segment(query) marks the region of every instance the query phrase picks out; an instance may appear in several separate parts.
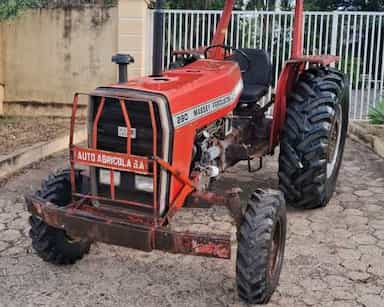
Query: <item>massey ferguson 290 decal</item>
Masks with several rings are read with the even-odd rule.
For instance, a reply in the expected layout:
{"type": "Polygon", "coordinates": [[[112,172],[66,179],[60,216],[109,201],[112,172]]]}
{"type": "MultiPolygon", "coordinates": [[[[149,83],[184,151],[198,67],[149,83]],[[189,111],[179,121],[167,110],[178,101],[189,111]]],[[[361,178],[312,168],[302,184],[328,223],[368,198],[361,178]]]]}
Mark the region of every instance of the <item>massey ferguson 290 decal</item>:
{"type": "Polygon", "coordinates": [[[134,156],[129,156],[125,154],[113,153],[91,149],[74,147],[73,154],[75,163],[107,168],[108,169],[114,169],[124,171],[133,172],[148,173],[148,159],[140,157],[134,156]]]}
{"type": "Polygon", "coordinates": [[[188,124],[202,117],[204,117],[212,113],[229,106],[233,103],[235,99],[239,96],[243,89],[243,83],[241,79],[233,90],[233,91],[221,97],[216,98],[210,101],[202,103],[197,106],[187,110],[180,112],[173,116],[173,123],[176,129],[188,124]]]}

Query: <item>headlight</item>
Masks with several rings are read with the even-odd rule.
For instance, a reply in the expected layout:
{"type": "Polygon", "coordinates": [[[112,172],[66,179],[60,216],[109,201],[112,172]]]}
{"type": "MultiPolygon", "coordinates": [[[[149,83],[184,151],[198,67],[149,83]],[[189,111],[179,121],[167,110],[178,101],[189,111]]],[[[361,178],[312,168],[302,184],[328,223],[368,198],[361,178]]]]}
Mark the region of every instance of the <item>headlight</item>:
{"type": "Polygon", "coordinates": [[[153,193],[154,189],[153,184],[153,177],[150,177],[137,175],[135,177],[135,189],[137,190],[153,193]]]}
{"type": "MultiPolygon", "coordinates": [[[[99,179],[100,183],[106,185],[110,185],[111,183],[111,171],[109,170],[104,169],[100,169],[99,176],[100,174],[99,179]]],[[[113,171],[114,177],[114,185],[116,186],[120,186],[121,180],[121,173],[117,171],[113,171]]]]}

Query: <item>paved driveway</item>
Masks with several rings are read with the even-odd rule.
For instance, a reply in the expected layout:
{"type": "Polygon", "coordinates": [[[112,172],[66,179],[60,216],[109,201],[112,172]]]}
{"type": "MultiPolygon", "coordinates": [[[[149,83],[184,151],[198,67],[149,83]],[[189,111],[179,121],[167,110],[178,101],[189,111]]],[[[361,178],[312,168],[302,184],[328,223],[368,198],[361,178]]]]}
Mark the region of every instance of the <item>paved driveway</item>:
{"type": "MultiPolygon", "coordinates": [[[[55,306],[211,306],[241,306],[235,290],[234,262],[189,256],[171,255],[160,252],[146,253],[100,244],[93,245],[90,254],[72,267],[56,267],[40,260],[31,249],[28,236],[27,215],[24,209],[22,195],[38,185],[41,177],[45,176],[52,168],[65,166],[64,155],[58,155],[13,178],[0,189],[0,306],[50,305],[55,306]]],[[[359,144],[348,141],[344,163],[341,171],[336,194],[326,209],[302,212],[289,210],[289,223],[287,249],[280,285],[269,306],[384,306],[384,161],[359,144]]],[[[277,167],[275,159],[268,159],[264,170],[255,174],[247,174],[245,164],[234,169],[218,184],[218,188],[233,186],[239,179],[244,191],[250,191],[257,187],[277,187],[276,173],[277,167]]],[[[196,216],[203,223],[220,227],[219,220],[224,219],[227,226],[229,219],[221,209],[214,209],[196,216]]]]}

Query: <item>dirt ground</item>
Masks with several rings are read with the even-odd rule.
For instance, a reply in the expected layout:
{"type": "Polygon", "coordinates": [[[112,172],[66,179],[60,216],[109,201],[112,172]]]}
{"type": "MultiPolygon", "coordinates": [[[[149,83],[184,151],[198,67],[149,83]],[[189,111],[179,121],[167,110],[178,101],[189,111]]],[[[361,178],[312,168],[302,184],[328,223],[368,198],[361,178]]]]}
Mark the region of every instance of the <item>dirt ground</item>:
{"type": "MultiPolygon", "coordinates": [[[[143,306],[148,307],[213,306],[244,306],[237,296],[235,278],[235,256],[230,260],[219,260],[208,258],[167,254],[162,252],[147,253],[98,243],[93,245],[89,255],[71,267],[57,267],[43,262],[32,249],[28,235],[29,227],[27,223],[28,215],[24,207],[23,194],[33,190],[40,184],[40,180],[52,170],[66,165],[64,154],[59,154],[12,178],[0,188],[0,306],[143,306]]],[[[344,307],[384,307],[384,161],[363,146],[348,140],[344,160],[335,194],[327,208],[309,211],[288,210],[288,238],[284,264],[279,287],[268,306],[295,307],[299,306],[344,307]]],[[[250,175],[245,164],[240,164],[219,181],[215,188],[220,190],[240,185],[243,189],[242,198],[245,202],[250,192],[256,188],[277,188],[277,162],[276,157],[266,159],[264,170],[250,175]]],[[[233,229],[227,214],[217,207],[207,211],[202,211],[191,215],[190,223],[204,227],[224,226],[233,229]]]]}
{"type": "Polygon", "coordinates": [[[373,125],[368,122],[357,122],[358,126],[359,125],[368,131],[368,133],[374,136],[378,137],[383,140],[384,140],[384,125],[373,125]]]}
{"type": "Polygon", "coordinates": [[[55,138],[69,133],[70,122],[69,118],[39,117],[0,117],[0,156],[10,154],[16,150],[36,144],[36,143],[49,141],[55,138]]]}

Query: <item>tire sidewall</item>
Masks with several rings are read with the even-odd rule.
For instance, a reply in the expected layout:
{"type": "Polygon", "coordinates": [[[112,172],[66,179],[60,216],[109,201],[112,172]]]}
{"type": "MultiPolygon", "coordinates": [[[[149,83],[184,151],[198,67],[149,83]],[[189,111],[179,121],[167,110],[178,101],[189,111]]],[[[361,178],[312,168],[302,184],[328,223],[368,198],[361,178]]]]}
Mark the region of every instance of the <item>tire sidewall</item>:
{"type": "MultiPolygon", "coordinates": [[[[275,289],[277,287],[283,264],[285,249],[286,236],[287,228],[287,222],[286,209],[285,205],[280,205],[277,211],[276,215],[272,229],[272,234],[275,233],[278,222],[280,222],[282,229],[281,237],[281,242],[279,248],[280,250],[278,255],[279,259],[277,259],[278,263],[276,265],[278,266],[275,272],[274,276],[270,277],[267,272],[267,278],[269,285],[271,289],[275,289]]],[[[270,255],[272,252],[272,248],[273,236],[270,241],[268,254],[270,255]]]]}
{"type": "MultiPolygon", "coordinates": [[[[325,186],[325,193],[326,199],[324,203],[324,207],[328,203],[332,196],[334,192],[339,172],[341,167],[344,151],[346,140],[349,122],[349,87],[345,87],[345,89],[341,96],[335,103],[341,105],[342,119],[342,123],[340,139],[340,143],[337,154],[336,160],[336,164],[334,168],[332,173],[328,179],[326,179],[325,186]]],[[[346,84],[348,84],[348,79],[345,80],[346,84]]]]}

